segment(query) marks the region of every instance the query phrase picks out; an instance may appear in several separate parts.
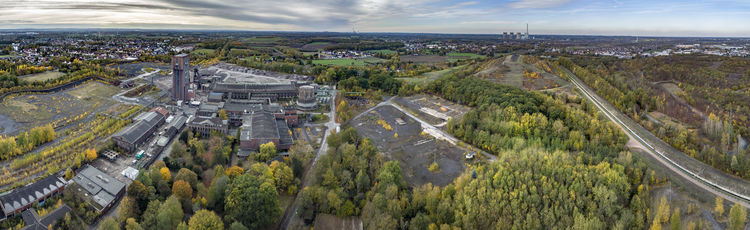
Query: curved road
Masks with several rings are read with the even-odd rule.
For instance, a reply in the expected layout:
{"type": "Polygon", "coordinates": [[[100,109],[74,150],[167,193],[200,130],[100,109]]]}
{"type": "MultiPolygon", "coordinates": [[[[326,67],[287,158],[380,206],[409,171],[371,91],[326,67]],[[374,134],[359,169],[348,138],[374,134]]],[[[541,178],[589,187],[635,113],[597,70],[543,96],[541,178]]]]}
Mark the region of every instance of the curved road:
{"type": "Polygon", "coordinates": [[[581,91],[583,96],[593,103],[601,112],[616,124],[629,136],[631,140],[635,140],[639,146],[666,168],[680,176],[693,185],[706,191],[730,201],[746,207],[750,207],[750,196],[748,196],[747,191],[741,191],[736,187],[743,188],[749,188],[747,182],[719,172],[700,162],[683,162],[684,157],[675,156],[675,154],[684,154],[674,149],[670,149],[669,145],[659,139],[655,140],[649,132],[620,112],[597,94],[571,72],[567,72],[570,81],[581,91]],[[708,177],[719,178],[713,180],[708,177]],[[704,172],[708,168],[710,172],[704,172]],[[690,167],[692,166],[698,166],[698,168],[690,167]]]}

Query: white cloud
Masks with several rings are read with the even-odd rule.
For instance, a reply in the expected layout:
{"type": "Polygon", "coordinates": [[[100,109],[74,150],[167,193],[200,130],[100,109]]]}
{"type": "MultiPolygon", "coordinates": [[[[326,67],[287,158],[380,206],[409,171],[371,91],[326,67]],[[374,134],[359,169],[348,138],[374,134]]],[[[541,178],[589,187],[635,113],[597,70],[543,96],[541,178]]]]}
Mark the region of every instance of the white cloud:
{"type": "Polygon", "coordinates": [[[509,7],[518,9],[521,8],[550,8],[559,6],[563,5],[572,1],[573,0],[522,0],[514,2],[508,4],[509,7]]]}

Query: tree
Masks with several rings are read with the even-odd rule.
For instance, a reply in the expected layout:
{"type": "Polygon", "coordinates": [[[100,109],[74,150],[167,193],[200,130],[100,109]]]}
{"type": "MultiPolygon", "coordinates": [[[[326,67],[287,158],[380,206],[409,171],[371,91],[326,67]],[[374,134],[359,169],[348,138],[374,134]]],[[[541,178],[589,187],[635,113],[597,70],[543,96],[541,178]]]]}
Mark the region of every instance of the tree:
{"type": "Polygon", "coordinates": [[[191,187],[195,188],[198,182],[198,177],[196,173],[186,168],[181,168],[178,172],[174,179],[175,181],[180,180],[182,180],[188,182],[191,187]]]}
{"type": "Polygon", "coordinates": [[[142,222],[141,223],[144,228],[151,229],[156,229],[157,225],[157,217],[159,213],[159,210],[162,204],[159,200],[153,200],[148,203],[148,205],[146,209],[143,213],[141,217],[142,218],[142,222]]]}
{"type": "Polygon", "coordinates": [[[121,201],[120,206],[118,210],[118,217],[121,222],[125,222],[127,219],[132,218],[138,218],[140,215],[140,209],[138,204],[136,200],[129,196],[125,196],[121,201]]]}
{"type": "Polygon", "coordinates": [[[260,145],[258,155],[257,153],[256,160],[260,162],[265,162],[271,159],[275,156],[276,156],[277,150],[274,143],[272,142],[267,142],[269,143],[262,144],[260,145]]]}
{"type": "Polygon", "coordinates": [[[85,152],[86,159],[89,163],[97,158],[97,154],[95,150],[93,149],[86,149],[85,152]]]}
{"type": "Polygon", "coordinates": [[[746,212],[745,208],[738,204],[734,204],[730,210],[729,217],[729,229],[732,230],[740,230],[745,229],[744,224],[746,220],[746,212]]]}
{"type": "Polygon", "coordinates": [[[171,180],[171,173],[167,167],[161,167],[159,171],[160,175],[161,175],[161,179],[168,182],[171,180]]]}
{"type": "Polygon", "coordinates": [[[189,230],[224,230],[224,225],[222,221],[213,211],[210,211],[203,209],[196,212],[190,219],[188,224],[189,230]]]}
{"type": "Polygon", "coordinates": [[[133,218],[128,218],[126,221],[125,229],[128,230],[144,230],[144,228],[133,218]]]}
{"type": "Polygon", "coordinates": [[[294,181],[294,176],[291,168],[284,163],[280,163],[279,161],[275,161],[271,163],[270,167],[273,172],[275,184],[279,191],[287,189],[294,181]]]}
{"type": "Polygon", "coordinates": [[[220,109],[218,115],[219,118],[223,120],[228,120],[228,118],[227,113],[225,109],[220,109]]]}
{"type": "Polygon", "coordinates": [[[662,223],[666,223],[669,219],[669,214],[670,209],[669,204],[665,196],[661,196],[657,212],[658,218],[655,219],[657,219],[662,223]]]}
{"type": "Polygon", "coordinates": [[[243,223],[238,222],[234,222],[230,225],[229,230],[248,230],[248,228],[243,225],[241,224],[243,223]]]}
{"type": "Polygon", "coordinates": [[[673,230],[681,230],[680,210],[679,208],[675,208],[672,214],[670,222],[670,229],[673,230]]]}
{"type": "Polygon", "coordinates": [[[67,168],[65,172],[65,179],[67,180],[71,180],[74,176],[74,175],[73,171],[69,168],[67,168]]]}
{"type": "Polygon", "coordinates": [[[233,166],[225,170],[225,174],[231,179],[233,179],[240,175],[244,173],[244,169],[238,166],[233,166]]]}
{"type": "MultiPolygon", "coordinates": [[[[134,180],[127,188],[127,196],[137,201],[138,205],[141,209],[145,209],[148,205],[151,195],[148,190],[146,186],[138,180],[134,180]]],[[[147,178],[149,177],[144,177],[147,178]]]]}
{"type": "Polygon", "coordinates": [[[723,216],[724,211],[723,198],[719,196],[716,196],[715,202],[715,206],[714,210],[718,217],[723,216]]]}
{"type": "Polygon", "coordinates": [[[181,221],[183,217],[183,211],[182,206],[180,202],[176,196],[170,196],[161,206],[158,211],[157,220],[157,229],[162,230],[168,230],[175,229],[181,221]]]}
{"type": "Polygon", "coordinates": [[[119,223],[113,218],[115,217],[106,217],[100,224],[99,229],[104,230],[120,230],[119,223]]]}
{"type": "Polygon", "coordinates": [[[246,173],[231,181],[233,182],[226,192],[226,197],[225,208],[226,214],[230,220],[237,221],[252,229],[256,229],[268,226],[268,225],[277,221],[281,214],[281,211],[278,205],[278,194],[273,184],[258,178],[257,176],[246,173]]]}
{"type": "Polygon", "coordinates": [[[223,212],[224,208],[225,192],[227,188],[228,182],[229,181],[228,176],[222,175],[218,177],[215,177],[209,188],[207,199],[207,207],[218,212],[223,212]]]}
{"type": "Polygon", "coordinates": [[[172,193],[179,198],[181,202],[184,202],[191,199],[193,191],[189,183],[183,180],[178,180],[174,182],[172,189],[172,193]]]}

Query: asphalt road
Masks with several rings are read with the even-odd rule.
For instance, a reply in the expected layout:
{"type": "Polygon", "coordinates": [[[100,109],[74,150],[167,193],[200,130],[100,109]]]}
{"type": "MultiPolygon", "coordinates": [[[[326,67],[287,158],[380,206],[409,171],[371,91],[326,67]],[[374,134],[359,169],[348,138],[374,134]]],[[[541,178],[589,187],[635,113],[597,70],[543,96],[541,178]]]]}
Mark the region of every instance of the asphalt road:
{"type": "MultiPolygon", "coordinates": [[[[331,109],[329,113],[329,121],[325,125],[326,128],[320,147],[316,153],[316,155],[311,164],[304,173],[301,180],[302,186],[298,191],[302,191],[306,187],[310,186],[312,181],[310,178],[311,171],[313,171],[317,162],[321,156],[327,154],[328,148],[327,139],[331,132],[331,130],[337,130],[340,126],[340,124],[336,122],[335,117],[336,105],[335,101],[336,91],[335,85],[332,91],[331,109]]],[[[300,209],[300,205],[297,203],[299,192],[294,196],[290,209],[284,211],[281,221],[277,227],[279,229],[288,229],[290,225],[300,209]]]]}
{"type": "MultiPolygon", "coordinates": [[[[670,149],[668,144],[655,137],[642,127],[623,114],[602,98],[572,73],[568,73],[571,82],[581,91],[583,96],[593,103],[601,112],[616,124],[632,139],[636,141],[640,148],[644,150],[654,158],[665,168],[684,178],[687,181],[697,187],[710,193],[746,207],[750,207],[750,200],[747,194],[727,186],[725,181],[736,182],[739,180],[728,175],[723,175],[718,172],[712,172],[711,177],[720,177],[722,180],[714,180],[708,179],[706,175],[702,175],[709,166],[698,162],[691,162],[691,165],[700,165],[700,168],[691,168],[687,166],[683,166],[679,160],[670,159],[664,151],[671,151],[671,154],[684,154],[674,149],[670,149]]],[[[741,181],[740,183],[746,184],[748,181],[741,181]]],[[[748,188],[745,186],[734,184],[733,185],[748,188]]]]}

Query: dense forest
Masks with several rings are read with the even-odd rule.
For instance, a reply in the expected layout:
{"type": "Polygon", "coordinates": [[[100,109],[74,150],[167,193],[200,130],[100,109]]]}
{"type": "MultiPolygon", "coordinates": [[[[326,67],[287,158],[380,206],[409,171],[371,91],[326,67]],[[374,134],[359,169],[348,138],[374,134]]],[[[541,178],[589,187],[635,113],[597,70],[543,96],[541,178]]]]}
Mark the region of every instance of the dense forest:
{"type": "Polygon", "coordinates": [[[721,170],[746,178],[750,178],[750,160],[746,150],[738,147],[738,136],[747,138],[750,134],[747,114],[750,114],[750,72],[745,70],[750,64],[747,59],[692,55],[673,55],[666,57],[657,57],[628,60],[621,60],[606,58],[576,57],[571,59],[561,58],[559,64],[570,70],[616,107],[669,144],[690,156],[721,170]],[[659,112],[677,120],[679,123],[658,121],[649,112],[659,112]],[[677,89],[661,86],[662,83],[673,84],[677,89]]]}
{"type": "Polygon", "coordinates": [[[648,213],[649,187],[658,182],[642,163],[624,149],[625,135],[612,124],[594,115],[592,106],[577,99],[520,90],[516,88],[453,75],[433,82],[427,90],[451,100],[475,107],[459,121],[449,121],[448,130],[463,140],[499,156],[499,160],[485,165],[470,166],[453,184],[441,187],[428,184],[414,188],[405,185],[398,162],[385,160],[367,139],[362,139],[352,127],[345,129],[329,138],[330,149],[328,154],[321,157],[314,180],[316,184],[301,191],[304,219],[309,223],[321,212],[343,217],[360,216],[366,229],[495,229],[562,229],[574,227],[580,229],[643,229],[651,218],[648,213]]]}

